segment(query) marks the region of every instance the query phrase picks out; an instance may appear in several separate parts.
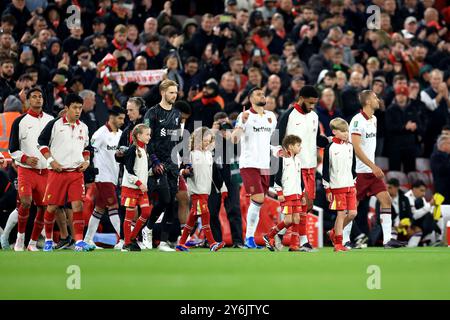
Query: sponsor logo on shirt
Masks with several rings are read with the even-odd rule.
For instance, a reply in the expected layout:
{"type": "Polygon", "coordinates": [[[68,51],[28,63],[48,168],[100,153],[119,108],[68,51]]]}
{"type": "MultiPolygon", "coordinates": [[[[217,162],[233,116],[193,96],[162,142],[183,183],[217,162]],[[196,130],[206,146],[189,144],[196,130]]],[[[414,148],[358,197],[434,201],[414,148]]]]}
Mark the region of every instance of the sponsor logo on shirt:
{"type": "Polygon", "coordinates": [[[376,133],[366,133],[366,138],[376,138],[376,133]]]}
{"type": "Polygon", "coordinates": [[[110,151],[112,150],[113,151],[117,150],[118,146],[116,145],[112,145],[114,146],[107,145],[107,150],[110,151]]]}
{"type": "Polygon", "coordinates": [[[269,127],[253,127],[253,131],[256,133],[262,133],[266,132],[269,133],[271,132],[271,128],[269,127]]]}

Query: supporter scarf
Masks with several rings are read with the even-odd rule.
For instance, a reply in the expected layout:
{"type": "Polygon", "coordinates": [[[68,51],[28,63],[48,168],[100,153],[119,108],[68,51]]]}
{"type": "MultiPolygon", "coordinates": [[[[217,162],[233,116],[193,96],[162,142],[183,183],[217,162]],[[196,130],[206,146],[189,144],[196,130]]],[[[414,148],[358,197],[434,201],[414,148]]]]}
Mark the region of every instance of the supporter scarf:
{"type": "Polygon", "coordinates": [[[116,39],[113,39],[112,43],[117,50],[123,50],[127,48],[127,47],[126,43],[122,45],[118,43],[116,39]]]}

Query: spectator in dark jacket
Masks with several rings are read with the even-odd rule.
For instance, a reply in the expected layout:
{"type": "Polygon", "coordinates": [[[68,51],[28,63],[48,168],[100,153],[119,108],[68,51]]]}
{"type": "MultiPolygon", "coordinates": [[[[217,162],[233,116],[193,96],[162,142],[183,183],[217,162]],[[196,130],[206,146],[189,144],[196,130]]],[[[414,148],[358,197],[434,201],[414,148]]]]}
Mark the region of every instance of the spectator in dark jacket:
{"type": "Polygon", "coordinates": [[[320,122],[324,130],[324,134],[327,136],[332,136],[332,132],[329,124],[331,120],[338,117],[343,117],[340,111],[336,109],[335,104],[335,94],[332,88],[325,88],[322,92],[321,99],[318,104],[316,108],[317,113],[319,118],[319,122],[320,122]]]}
{"type": "Polygon", "coordinates": [[[415,108],[411,106],[408,100],[409,92],[406,86],[397,87],[394,103],[386,109],[385,119],[388,138],[386,142],[389,160],[389,166],[390,170],[401,171],[401,165],[403,165],[403,171],[407,173],[415,170],[415,161],[418,153],[416,146],[419,135],[423,129],[418,115],[415,108]]]}
{"type": "Polygon", "coordinates": [[[214,115],[218,112],[222,111],[221,107],[217,101],[217,97],[219,92],[219,87],[217,82],[213,79],[209,79],[203,88],[202,94],[203,93],[202,97],[197,99],[192,102],[192,114],[186,123],[185,128],[188,132],[193,132],[196,121],[201,122],[201,126],[205,126],[211,128],[213,124],[214,120],[214,115]]]}
{"type": "Polygon", "coordinates": [[[361,110],[361,105],[359,99],[359,93],[361,93],[363,76],[360,72],[355,71],[350,75],[349,85],[345,87],[342,93],[343,108],[342,109],[343,115],[348,122],[350,122],[353,116],[357,114],[361,110]]]}
{"type": "Polygon", "coordinates": [[[335,48],[330,44],[326,43],[322,45],[319,53],[312,56],[309,60],[309,74],[311,78],[312,83],[316,83],[319,75],[321,71],[325,69],[332,70],[333,68],[332,58],[333,58],[335,52],[335,48]]]}
{"type": "Polygon", "coordinates": [[[16,89],[16,85],[13,79],[14,71],[14,65],[13,60],[9,59],[5,59],[0,62],[0,112],[3,112],[3,103],[6,98],[16,89]]]}
{"type": "Polygon", "coordinates": [[[190,55],[199,58],[201,58],[205,48],[208,43],[213,43],[218,46],[218,37],[213,34],[213,21],[214,17],[210,14],[205,14],[202,18],[201,24],[201,28],[199,28],[193,36],[191,40],[186,44],[184,48],[188,51],[190,55]]]}
{"type": "Polygon", "coordinates": [[[5,15],[9,14],[15,17],[16,20],[16,24],[14,29],[20,39],[25,32],[27,28],[27,23],[32,17],[29,10],[25,7],[25,1],[21,0],[13,0],[6,8],[2,15],[5,15]]]}
{"type": "Polygon", "coordinates": [[[49,39],[47,43],[47,47],[41,60],[42,63],[49,69],[50,73],[53,73],[58,67],[58,63],[62,60],[63,56],[62,44],[61,40],[55,37],[49,39]]]}
{"type": "Polygon", "coordinates": [[[450,204],[450,135],[446,135],[442,134],[438,139],[436,147],[431,156],[430,160],[430,164],[433,176],[435,191],[441,194],[445,197],[444,204],[450,204]]]}

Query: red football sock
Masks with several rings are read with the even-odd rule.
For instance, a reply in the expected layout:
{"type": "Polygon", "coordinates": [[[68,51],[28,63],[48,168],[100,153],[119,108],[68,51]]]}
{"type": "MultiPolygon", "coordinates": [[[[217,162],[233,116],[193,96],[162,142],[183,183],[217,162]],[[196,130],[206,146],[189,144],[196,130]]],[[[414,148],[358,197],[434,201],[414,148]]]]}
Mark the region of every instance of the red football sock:
{"type": "Polygon", "coordinates": [[[343,237],[343,235],[336,235],[335,238],[335,245],[342,245],[343,237]]]}
{"type": "Polygon", "coordinates": [[[195,224],[197,217],[195,214],[192,214],[190,213],[187,221],[183,229],[179,244],[182,245],[183,245],[186,243],[187,239],[193,228],[195,224]]]}
{"type": "Polygon", "coordinates": [[[134,228],[131,234],[131,240],[135,240],[138,235],[138,234],[147,221],[151,214],[151,208],[149,207],[143,207],[145,208],[141,208],[141,215],[138,219],[134,228]]]}
{"type": "Polygon", "coordinates": [[[208,242],[210,246],[215,243],[214,237],[213,237],[209,223],[210,223],[210,217],[209,212],[204,212],[201,214],[202,228],[202,229],[208,242]]]}
{"type": "Polygon", "coordinates": [[[299,225],[298,223],[294,223],[293,222],[291,232],[292,230],[291,237],[290,248],[298,248],[300,244],[299,235],[299,225]]]}
{"type": "Polygon", "coordinates": [[[124,240],[125,244],[127,245],[131,243],[131,227],[132,221],[134,217],[135,213],[135,208],[126,208],[126,214],[125,219],[123,224],[124,240]]]}
{"type": "Polygon", "coordinates": [[[298,231],[300,236],[305,236],[307,234],[306,231],[306,221],[307,217],[306,214],[302,215],[301,214],[300,217],[299,229],[298,231]]]}
{"type": "Polygon", "coordinates": [[[24,233],[25,233],[27,222],[29,216],[29,212],[30,208],[26,208],[21,205],[20,205],[18,209],[18,232],[23,234],[24,233]]]}
{"type": "Polygon", "coordinates": [[[276,226],[272,228],[268,235],[268,236],[270,239],[272,238],[280,231],[286,226],[284,221],[279,222],[276,226]]]}
{"type": "Polygon", "coordinates": [[[41,233],[44,226],[44,212],[42,208],[38,208],[37,210],[35,219],[32,233],[31,238],[31,240],[36,241],[38,240],[39,236],[41,233]]]}
{"type": "Polygon", "coordinates": [[[83,213],[82,211],[78,212],[73,211],[73,227],[75,235],[74,236],[75,241],[82,241],[83,239],[83,237],[85,222],[83,218],[83,213]]]}
{"type": "Polygon", "coordinates": [[[44,223],[45,229],[46,239],[54,239],[52,238],[53,234],[53,230],[55,219],[55,212],[51,213],[48,211],[46,211],[44,215],[44,223]]]}

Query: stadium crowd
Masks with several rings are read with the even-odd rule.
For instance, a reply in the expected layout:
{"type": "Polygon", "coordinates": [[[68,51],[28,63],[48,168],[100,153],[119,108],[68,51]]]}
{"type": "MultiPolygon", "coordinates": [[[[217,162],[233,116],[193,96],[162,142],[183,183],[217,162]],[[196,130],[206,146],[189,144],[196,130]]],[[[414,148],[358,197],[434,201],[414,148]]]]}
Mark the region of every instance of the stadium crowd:
{"type": "MultiPolygon", "coordinates": [[[[219,212],[223,202],[228,217],[234,247],[244,247],[241,201],[241,176],[238,171],[242,144],[230,146],[231,130],[242,123],[242,111],[256,104],[255,91],[260,87],[265,99],[264,110],[273,112],[276,121],[293,110],[299,98],[315,98],[308,88],[314,87],[318,98],[312,107],[318,118],[320,136],[329,137],[334,134],[330,121],[343,118],[349,125],[362,108],[361,92],[372,90],[380,103],[376,112],[376,157],[387,158],[386,180],[394,214],[392,221],[393,230],[414,246],[425,243],[426,236],[435,235],[431,242],[439,242],[443,231],[432,209],[440,204],[450,204],[450,33],[450,2],[446,0],[332,0],[312,1],[290,0],[95,0],[13,0],[0,2],[0,151],[3,155],[0,173],[0,225],[4,227],[1,244],[3,248],[31,239],[29,250],[37,249],[37,239],[44,228],[49,239],[56,219],[56,249],[64,248],[84,239],[82,249],[91,250],[94,242],[115,245],[120,237],[119,247],[137,251],[135,239],[142,240],[143,246],[173,252],[182,233],[183,248],[190,234],[190,245],[198,245],[197,217],[201,216],[202,230],[213,252],[224,246],[219,212]],[[84,204],[69,196],[61,201],[72,204],[48,206],[31,194],[21,195],[20,166],[40,171],[51,168],[53,188],[64,187],[55,175],[67,168],[83,171],[84,204]],[[186,142],[197,139],[199,121],[204,129],[200,136],[216,137],[211,175],[198,178],[214,182],[196,198],[190,199],[187,191],[196,190],[191,178],[206,168],[192,169],[192,159],[173,159],[171,153],[178,143],[165,139],[181,128],[186,142]],[[79,161],[68,159],[64,166],[58,167],[49,151],[60,138],[63,152],[70,135],[58,137],[67,121],[81,127],[79,139],[86,143],[79,161]],[[20,133],[27,124],[37,138],[43,158],[27,156],[25,149],[38,147],[19,145],[28,138],[20,133]],[[98,185],[105,175],[113,176],[114,185],[124,187],[123,181],[133,181],[125,191],[119,188],[107,191],[98,185]],[[380,7],[376,28],[369,28],[372,12],[365,11],[371,4],[380,7]],[[151,172],[148,182],[139,180],[137,169],[151,172]],[[417,159],[426,159],[429,166],[418,174],[417,159]],[[202,208],[198,214],[189,214],[191,200],[202,208]],[[100,155],[104,150],[116,153],[113,159],[100,155]],[[150,197],[135,198],[135,188],[150,197]],[[18,240],[11,230],[17,222],[18,240]],[[203,212],[205,204],[209,208],[208,219],[203,212]],[[143,162],[139,149],[149,158],[143,162]],[[130,149],[137,151],[130,161],[130,149]],[[389,176],[389,171],[404,173],[389,176]],[[112,200],[120,190],[122,196],[112,200]],[[399,181],[408,176],[410,181],[399,181]]],[[[380,232],[368,219],[369,203],[367,199],[360,203],[352,229],[352,246],[377,242],[380,232]]],[[[329,210],[321,175],[322,152],[318,153],[313,166],[318,191],[314,204],[325,209],[324,230],[332,229],[336,214],[329,210]]],[[[383,204],[376,203],[374,220],[383,214],[383,204]]],[[[190,151],[205,157],[209,147],[190,151]]],[[[40,178],[25,175],[23,179],[39,184],[40,178]]],[[[249,213],[259,202],[252,197],[249,213]]]]}

